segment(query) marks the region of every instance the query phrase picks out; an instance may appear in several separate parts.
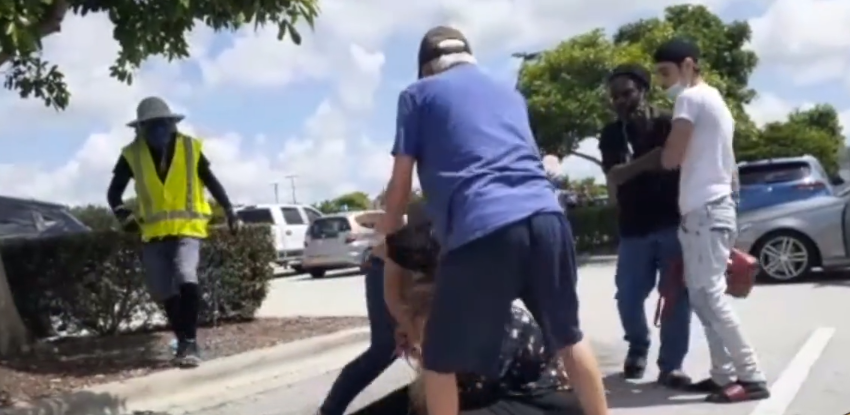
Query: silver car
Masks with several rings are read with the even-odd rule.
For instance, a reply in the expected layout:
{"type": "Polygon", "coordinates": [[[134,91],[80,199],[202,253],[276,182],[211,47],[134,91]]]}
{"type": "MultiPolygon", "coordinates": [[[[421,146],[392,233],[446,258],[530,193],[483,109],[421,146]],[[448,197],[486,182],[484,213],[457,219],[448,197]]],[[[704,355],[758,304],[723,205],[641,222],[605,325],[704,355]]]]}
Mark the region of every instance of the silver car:
{"type": "Polygon", "coordinates": [[[757,258],[761,266],[760,277],[777,281],[788,281],[796,279],[806,274],[813,268],[832,269],[850,266],[850,242],[848,230],[850,226],[850,192],[845,189],[834,195],[819,196],[807,199],[773,206],[744,213],[739,216],[738,221],[739,232],[736,244],[737,249],[749,252],[757,258]]]}
{"type": "Polygon", "coordinates": [[[348,212],[326,215],[313,221],[309,227],[305,237],[303,262],[301,268],[315,278],[320,278],[329,270],[361,266],[368,256],[371,249],[379,240],[379,236],[374,231],[375,226],[382,215],[384,211],[370,211],[348,212]]]}

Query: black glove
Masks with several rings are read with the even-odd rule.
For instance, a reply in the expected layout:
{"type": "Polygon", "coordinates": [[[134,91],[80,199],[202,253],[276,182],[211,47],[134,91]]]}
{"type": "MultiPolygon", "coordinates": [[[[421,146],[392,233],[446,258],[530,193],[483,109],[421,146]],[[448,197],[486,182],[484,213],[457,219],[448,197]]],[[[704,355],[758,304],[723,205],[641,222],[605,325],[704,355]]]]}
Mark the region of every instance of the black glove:
{"type": "Polygon", "coordinates": [[[122,229],[127,232],[131,232],[135,233],[140,231],[140,227],[138,222],[134,214],[131,210],[127,208],[122,206],[117,208],[113,210],[114,215],[118,221],[121,228],[122,229]]]}
{"type": "Polygon", "coordinates": [[[232,210],[227,210],[226,215],[226,220],[228,228],[232,234],[236,234],[242,227],[243,223],[238,217],[235,212],[231,209],[232,210]]]}

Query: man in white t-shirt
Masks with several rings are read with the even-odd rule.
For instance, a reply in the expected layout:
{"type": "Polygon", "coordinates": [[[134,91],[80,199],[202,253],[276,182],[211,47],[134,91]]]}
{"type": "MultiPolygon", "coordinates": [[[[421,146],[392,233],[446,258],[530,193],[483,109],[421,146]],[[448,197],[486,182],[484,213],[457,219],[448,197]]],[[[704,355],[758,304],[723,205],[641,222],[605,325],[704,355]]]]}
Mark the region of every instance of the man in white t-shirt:
{"type": "Polygon", "coordinates": [[[709,393],[707,401],[725,403],[768,398],[769,392],[754,350],[743,334],[739,319],[727,296],[725,272],[737,232],[736,205],[732,198],[736,167],[733,145],[735,121],[720,92],[700,79],[698,46],[682,39],[674,39],[661,45],[654,55],[660,82],[671,98],[675,100],[671,132],[662,151],[662,166],[668,169],[680,168],[679,207],[682,218],[679,237],[682,246],[686,285],[693,310],[704,326],[712,362],[711,377],[693,385],[694,390],[709,393]]]}

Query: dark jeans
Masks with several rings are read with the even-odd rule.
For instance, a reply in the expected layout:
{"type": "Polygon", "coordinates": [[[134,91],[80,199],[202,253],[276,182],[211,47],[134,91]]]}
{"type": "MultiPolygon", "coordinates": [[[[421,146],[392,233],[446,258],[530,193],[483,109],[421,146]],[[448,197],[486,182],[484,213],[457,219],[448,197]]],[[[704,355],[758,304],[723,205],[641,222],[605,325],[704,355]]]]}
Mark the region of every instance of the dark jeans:
{"type": "Polygon", "coordinates": [[[578,301],[576,289],[576,264],[571,229],[564,213],[538,213],[503,227],[446,253],[441,259],[436,275],[433,305],[426,327],[423,348],[424,368],[441,373],[471,373],[487,376],[499,376],[501,346],[505,333],[505,327],[511,317],[512,304],[515,299],[521,299],[541,328],[546,349],[553,352],[577,343],[582,339],[578,318],[578,301]]]}
{"type": "Polygon", "coordinates": [[[342,415],[353,400],[360,393],[388,368],[396,359],[395,352],[394,323],[385,302],[383,292],[383,275],[384,269],[383,262],[373,257],[365,277],[367,309],[370,324],[371,342],[368,349],[345,366],[334,383],[320,410],[323,415],[342,415]]]}
{"type": "MultiPolygon", "coordinates": [[[[619,314],[625,334],[625,339],[629,344],[629,354],[633,356],[646,357],[650,346],[650,335],[645,308],[647,298],[656,287],[667,287],[667,268],[674,260],[682,255],[677,233],[677,227],[671,227],[640,237],[622,237],[619,245],[616,278],[616,297],[619,314]]],[[[671,285],[680,290],[675,297],[675,303],[669,313],[663,316],[660,330],[661,344],[658,361],[659,368],[662,373],[681,369],[689,347],[691,312],[686,289],[683,284],[671,285]]]]}

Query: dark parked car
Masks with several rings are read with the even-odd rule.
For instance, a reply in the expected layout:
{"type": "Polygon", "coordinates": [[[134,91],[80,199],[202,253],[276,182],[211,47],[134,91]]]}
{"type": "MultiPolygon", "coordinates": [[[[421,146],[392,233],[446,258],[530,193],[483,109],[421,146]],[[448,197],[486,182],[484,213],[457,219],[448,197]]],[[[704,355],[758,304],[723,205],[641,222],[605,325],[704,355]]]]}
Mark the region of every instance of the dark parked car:
{"type": "Polygon", "coordinates": [[[0,196],[0,241],[13,238],[37,238],[69,233],[90,232],[89,228],[70,213],[69,207],[59,204],[4,196],[0,196]]]}

